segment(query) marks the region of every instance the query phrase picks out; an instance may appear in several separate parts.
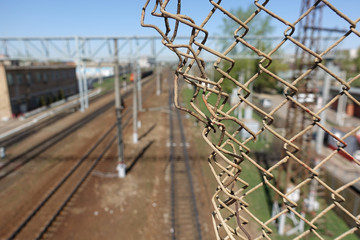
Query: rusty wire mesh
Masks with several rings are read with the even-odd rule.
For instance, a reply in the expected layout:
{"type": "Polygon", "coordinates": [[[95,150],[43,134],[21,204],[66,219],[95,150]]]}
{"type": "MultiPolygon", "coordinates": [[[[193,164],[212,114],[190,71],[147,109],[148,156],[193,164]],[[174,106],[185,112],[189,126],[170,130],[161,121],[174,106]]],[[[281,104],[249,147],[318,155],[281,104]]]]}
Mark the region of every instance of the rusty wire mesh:
{"type": "Polygon", "coordinates": [[[141,24],[145,27],[154,28],[162,37],[162,43],[177,55],[179,61],[175,76],[175,106],[194,116],[205,125],[201,134],[213,151],[209,157],[209,165],[218,185],[212,199],[214,210],[212,216],[214,229],[218,239],[249,239],[264,238],[271,239],[276,233],[275,226],[282,216],[290,213],[305,225],[302,232],[297,235],[297,239],[311,236],[320,239],[326,238],[319,229],[323,217],[335,209],[350,220],[348,230],[331,237],[340,239],[359,231],[360,217],[358,210],[347,209],[345,203],[350,200],[342,196],[343,191],[360,182],[360,176],[350,181],[336,186],[328,182],[319,172],[339,151],[353,159],[354,168],[359,168],[360,163],[347,151],[345,140],[359,130],[360,126],[354,127],[342,137],[337,136],[327,125],[321,122],[321,113],[326,110],[344,94],[359,107],[360,103],[350,92],[353,83],[360,78],[360,73],[350,79],[346,79],[334,73],[324,63],[327,55],[335,51],[338,44],[351,35],[360,37],[360,32],[355,28],[360,19],[351,19],[326,0],[314,1],[295,22],[290,22],[266,8],[269,0],[261,3],[257,0],[253,2],[256,8],[252,15],[243,21],[221,6],[221,0],[207,2],[213,7],[202,23],[196,23],[192,18],[181,13],[181,0],[177,0],[177,8],[171,7],[175,12],[167,9],[169,1],[156,0],[151,7],[148,0],[143,8],[141,24]],[[332,11],[349,26],[348,30],[323,51],[312,49],[293,36],[297,26],[321,4],[332,11]],[[315,70],[321,70],[341,85],[341,90],[321,108],[317,109],[302,102],[296,97],[315,70]],[[283,23],[285,28],[283,39],[265,51],[246,41],[246,37],[249,30],[249,24],[261,12],[283,23]],[[269,69],[273,61],[272,57],[285,43],[290,43],[308,55],[311,62],[295,74],[294,79],[284,79],[269,69]],[[223,51],[215,50],[207,46],[208,32],[205,28],[215,11],[220,11],[229,19],[237,23],[237,29],[233,29],[233,40],[223,51]],[[270,110],[262,108],[255,104],[251,97],[250,84],[255,83],[261,74],[275,80],[284,87],[283,100],[270,110]],[[230,54],[239,44],[255,53],[259,58],[257,65],[259,69],[242,83],[230,73],[236,63],[235,58],[229,58],[230,54]],[[338,143],[337,148],[327,155],[321,156],[315,165],[313,159],[309,160],[308,149],[304,147],[304,138],[316,129],[320,128],[338,143]],[[263,166],[254,156],[251,143],[262,137],[266,133],[282,143],[283,155],[269,166],[263,166]],[[298,127],[293,126],[291,134],[283,134],[274,127],[275,115],[289,105],[302,113],[308,120],[298,127]],[[305,198],[314,181],[326,191],[329,198],[321,209],[312,214],[307,214],[304,201],[296,201],[290,196],[297,191],[302,191],[301,198],[305,198]],[[251,200],[250,196],[264,190],[270,191],[281,207],[266,220],[256,214],[264,208],[251,200]],[[241,106],[251,107],[262,119],[260,129],[254,132],[243,119],[237,118],[234,113],[241,106]],[[280,179],[280,169],[289,169],[290,161],[293,169],[302,169],[301,173],[297,172],[298,176],[292,176],[292,187],[276,184],[276,179],[280,179]],[[179,85],[181,81],[193,87],[194,93],[190,101],[190,108],[185,108],[180,104],[179,85]],[[223,84],[230,80],[237,88],[238,102],[229,108],[225,108],[231,94],[223,88],[223,84]],[[187,43],[176,43],[177,31],[182,24],[192,29],[187,43]],[[211,79],[207,71],[209,67],[201,54],[203,51],[218,58],[211,66],[218,74],[211,79]],[[247,181],[247,171],[254,175],[261,173],[262,179],[255,184],[250,185],[247,181]],[[145,16],[163,19],[163,26],[148,24],[145,16]],[[240,132],[248,132],[248,137],[239,138],[240,132]],[[201,110],[200,101],[206,105],[206,111],[201,110]]]}

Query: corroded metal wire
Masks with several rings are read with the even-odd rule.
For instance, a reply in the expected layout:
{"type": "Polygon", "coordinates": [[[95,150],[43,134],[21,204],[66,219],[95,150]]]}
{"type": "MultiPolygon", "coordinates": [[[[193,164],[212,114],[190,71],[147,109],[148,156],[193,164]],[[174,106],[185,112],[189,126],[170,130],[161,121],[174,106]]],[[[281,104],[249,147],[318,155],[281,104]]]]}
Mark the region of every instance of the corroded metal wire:
{"type": "Polygon", "coordinates": [[[307,227],[296,239],[302,238],[311,234],[323,240],[317,221],[334,208],[338,208],[353,221],[353,226],[336,238],[341,239],[359,230],[360,222],[359,216],[355,216],[341,204],[347,200],[341,193],[354,184],[360,182],[360,177],[334,190],[319,174],[318,170],[326,164],[336,153],[341,152],[352,157],[357,168],[360,163],[347,152],[345,139],[354,134],[360,127],[355,128],[343,137],[339,137],[321,122],[320,114],[327,109],[344,94],[359,107],[360,103],[349,91],[353,82],[360,78],[360,74],[348,81],[337,75],[324,65],[324,61],[328,54],[350,35],[360,37],[356,25],[360,19],[353,20],[344,14],[328,1],[318,0],[303,13],[296,21],[291,23],[267,8],[268,0],[262,2],[254,0],[255,10],[244,22],[220,5],[222,0],[209,0],[209,4],[212,8],[201,23],[196,23],[191,17],[181,13],[181,0],[177,1],[176,12],[167,11],[170,0],[147,0],[142,10],[141,25],[155,29],[161,35],[163,44],[177,55],[179,60],[175,75],[174,103],[176,107],[190,114],[205,125],[201,135],[213,151],[208,158],[210,168],[218,184],[212,199],[214,210],[212,218],[217,239],[255,239],[262,238],[271,239],[273,231],[272,224],[284,214],[291,213],[304,222],[307,227]],[[332,11],[349,25],[349,30],[324,50],[320,52],[310,48],[294,36],[295,30],[320,4],[332,11]],[[317,68],[322,70],[342,85],[342,90],[321,108],[316,111],[294,97],[300,92],[300,87],[317,68]],[[253,21],[261,11],[287,26],[282,40],[267,50],[262,50],[245,40],[250,28],[249,23],[253,21]],[[291,43],[307,54],[311,62],[291,80],[281,78],[269,68],[273,62],[272,56],[286,43],[291,43]],[[338,148],[325,157],[315,166],[301,158],[303,149],[300,143],[302,138],[313,131],[314,127],[320,128],[338,143],[338,148]],[[314,179],[331,195],[331,203],[314,216],[305,215],[299,210],[299,203],[291,199],[290,195],[294,192],[310,185],[314,179]],[[249,86],[255,82],[263,74],[284,86],[284,100],[270,111],[266,111],[256,105],[250,98],[252,93],[249,86]],[[235,22],[238,26],[234,31],[234,40],[221,52],[206,45],[209,34],[206,28],[209,21],[216,11],[223,13],[227,18],[235,22]],[[250,154],[254,151],[248,145],[262,136],[266,131],[282,142],[285,156],[266,169],[250,154]],[[254,203],[248,201],[248,196],[267,187],[282,199],[284,206],[279,212],[268,219],[262,219],[254,213],[251,207],[254,203]],[[289,104],[303,112],[310,121],[290,136],[283,136],[272,126],[275,120],[275,116],[284,106],[289,104]],[[248,49],[258,56],[258,71],[242,83],[233,77],[232,71],[237,62],[228,55],[239,45],[248,49]],[[275,175],[281,166],[287,164],[290,160],[305,172],[302,179],[289,191],[279,188],[274,182],[275,175]],[[240,106],[251,107],[262,119],[260,131],[255,132],[241,119],[236,118],[233,111],[240,106]],[[195,88],[190,103],[191,108],[186,108],[180,104],[179,87],[181,81],[195,88]],[[245,161],[252,166],[254,176],[260,172],[263,179],[257,185],[251,185],[243,179],[244,170],[243,165],[245,161]],[[223,88],[227,81],[238,87],[238,102],[227,111],[225,105],[229,102],[230,94],[223,88]],[[218,73],[216,78],[210,79],[206,71],[206,60],[201,56],[205,52],[218,58],[212,66],[218,73]],[[180,25],[190,27],[192,31],[187,44],[177,43],[176,39],[180,25]],[[146,23],[145,18],[150,2],[154,3],[150,13],[151,17],[163,19],[164,27],[146,23]],[[249,137],[242,139],[238,138],[239,133],[246,131],[249,137]],[[206,106],[206,113],[200,109],[199,101],[206,106]],[[217,100],[210,102],[210,98],[217,100]]]}

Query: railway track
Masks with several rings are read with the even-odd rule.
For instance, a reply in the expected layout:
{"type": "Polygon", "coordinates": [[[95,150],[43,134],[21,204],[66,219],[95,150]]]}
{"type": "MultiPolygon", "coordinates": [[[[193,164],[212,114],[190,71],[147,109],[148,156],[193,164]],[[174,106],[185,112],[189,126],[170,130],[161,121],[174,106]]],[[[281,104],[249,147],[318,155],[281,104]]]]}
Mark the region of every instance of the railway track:
{"type": "Polygon", "coordinates": [[[59,142],[66,137],[94,119],[100,114],[104,112],[114,105],[112,101],[103,107],[99,109],[77,122],[72,125],[68,128],[61,131],[51,136],[40,143],[34,146],[28,150],[10,159],[2,165],[0,167],[0,180],[6,177],[17,170],[22,167],[33,159],[52,146],[59,142]]]}
{"type": "Polygon", "coordinates": [[[24,239],[42,239],[58,216],[64,209],[71,199],[79,189],[91,172],[99,162],[116,139],[114,131],[116,125],[114,123],[108,130],[91,148],[68,172],[49,192],[46,196],[27,216],[13,232],[8,239],[13,239],[17,238],[24,239]]]}
{"type": "Polygon", "coordinates": [[[172,94],[169,92],[169,105],[170,113],[169,117],[170,131],[170,160],[171,182],[170,190],[171,194],[171,231],[173,240],[177,239],[178,240],[184,239],[188,240],[193,239],[201,240],[202,236],[197,207],[196,200],[190,166],[189,156],[187,150],[187,144],[183,125],[181,115],[179,110],[173,110],[172,98],[172,94]]]}
{"type": "Polygon", "coordinates": [[[43,128],[50,125],[55,123],[72,113],[70,109],[67,110],[62,112],[56,115],[56,117],[53,117],[45,120],[30,128],[15,135],[12,135],[1,140],[0,141],[0,146],[3,147],[7,148],[19,142],[33,134],[34,134],[43,128]]]}
{"type": "MultiPolygon", "coordinates": [[[[60,131],[50,136],[44,140],[25,151],[13,157],[8,159],[0,165],[0,180],[1,180],[22,167],[38,156],[46,150],[62,140],[66,137],[93,120],[98,116],[104,113],[114,105],[114,99],[92,113],[81,119],[67,128],[60,131]]],[[[33,133],[37,131],[41,128],[49,125],[57,121],[54,119],[50,119],[50,120],[42,124],[38,127],[35,127],[36,130],[32,130],[24,131],[20,136],[28,136],[33,133]]],[[[122,94],[124,100],[131,95],[133,89],[129,89],[122,94]]],[[[59,118],[65,117],[62,113],[59,118]]],[[[18,141],[24,138],[18,137],[18,141]]],[[[147,84],[149,80],[143,82],[147,84]]],[[[18,142],[14,140],[12,143],[18,142]]],[[[123,113],[128,115],[128,112],[123,113]]]]}
{"type": "MultiPolygon", "coordinates": [[[[7,148],[15,144],[20,142],[45,127],[55,123],[64,118],[72,113],[74,109],[78,109],[80,107],[80,103],[78,103],[74,105],[59,112],[55,114],[51,117],[44,120],[40,121],[35,125],[30,128],[27,128],[19,132],[10,135],[1,139],[0,140],[0,147],[4,147],[7,148]]],[[[90,100],[89,98],[89,103],[91,103],[95,102],[104,97],[114,92],[111,90],[99,95],[94,96],[90,100]]],[[[120,77],[130,73],[127,71],[120,75],[120,77]]],[[[146,74],[145,77],[147,76],[146,74]]]]}
{"type": "MultiPolygon", "coordinates": [[[[7,148],[15,144],[20,142],[45,127],[55,123],[64,118],[72,113],[74,109],[78,109],[80,107],[80,103],[78,103],[74,105],[59,112],[55,114],[51,117],[44,120],[39,121],[37,124],[31,127],[10,135],[1,139],[0,140],[0,147],[4,147],[7,148]]],[[[112,91],[114,90],[110,90],[102,94],[98,95],[97,95],[89,99],[89,103],[91,103],[95,102],[104,97],[114,92],[112,91]]],[[[143,72],[142,77],[144,80],[150,74],[149,71],[145,71],[147,72],[143,72]]],[[[119,77],[129,74],[129,71],[127,71],[122,73],[119,77]]],[[[129,90],[128,92],[124,94],[129,94],[129,90]]]]}
{"type": "MultiPolygon", "coordinates": [[[[58,217],[72,199],[91,173],[99,163],[103,157],[113,144],[117,137],[116,134],[116,125],[114,122],[111,127],[92,146],[84,156],[74,164],[72,168],[59,180],[57,182],[52,189],[48,190],[46,195],[39,203],[35,204],[33,210],[29,211],[27,215],[23,218],[21,222],[12,232],[7,239],[41,239],[46,238],[49,233],[51,234],[51,228],[56,221],[58,217]]],[[[128,126],[132,118],[129,114],[131,109],[127,108],[123,115],[124,117],[122,127],[124,128],[128,126]]],[[[144,100],[150,97],[152,91],[147,91],[144,95],[144,100]]]]}
{"type": "MultiPolygon", "coordinates": [[[[7,148],[12,146],[13,145],[22,141],[33,134],[37,133],[38,132],[43,128],[51,125],[68,116],[74,112],[74,111],[80,107],[79,103],[76,104],[71,106],[59,112],[44,120],[41,120],[36,124],[23,130],[5,137],[0,140],[0,146],[3,147],[7,148]]],[[[93,98],[89,99],[89,103],[92,103],[112,93],[113,92],[109,91],[101,95],[94,96],[93,98]]]]}

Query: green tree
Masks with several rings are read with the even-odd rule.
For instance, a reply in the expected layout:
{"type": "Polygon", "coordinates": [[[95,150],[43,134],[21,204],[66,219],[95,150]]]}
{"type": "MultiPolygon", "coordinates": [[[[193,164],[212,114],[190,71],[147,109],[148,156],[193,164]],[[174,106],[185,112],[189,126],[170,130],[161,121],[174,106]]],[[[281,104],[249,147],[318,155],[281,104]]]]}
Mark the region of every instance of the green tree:
{"type": "MultiPolygon", "coordinates": [[[[234,55],[238,56],[235,60],[235,64],[230,74],[233,78],[237,79],[240,72],[244,76],[246,81],[252,76],[257,73],[261,73],[258,77],[254,82],[254,91],[261,92],[267,89],[275,89],[277,81],[267,74],[260,71],[259,66],[260,59],[254,51],[244,46],[240,43],[238,43],[237,47],[232,50],[231,55],[234,60],[234,55]],[[252,58],[244,58],[248,56],[252,58]]],[[[266,36],[272,34],[274,30],[274,28],[271,23],[271,16],[258,13],[251,21],[247,23],[249,30],[244,38],[246,41],[246,36],[266,36]]],[[[243,22],[250,18],[251,16],[256,10],[255,6],[249,5],[245,10],[241,7],[235,9],[231,9],[230,12],[243,22]]],[[[233,35],[240,25],[236,22],[227,16],[223,18],[222,32],[226,36],[233,35]]],[[[271,47],[271,42],[262,40],[260,38],[254,41],[250,41],[248,42],[258,49],[266,53],[270,51],[271,47]]],[[[273,61],[267,69],[276,74],[277,72],[288,69],[288,65],[278,60],[277,61],[273,61]]],[[[232,81],[224,81],[223,87],[226,92],[230,92],[235,85],[232,81]]],[[[227,48],[234,40],[223,41],[223,50],[227,48]]],[[[230,66],[228,62],[222,61],[222,66],[225,70],[230,66]]],[[[245,30],[240,30],[237,35],[242,35],[245,30]]],[[[219,73],[217,77],[221,77],[219,73]]]]}
{"type": "Polygon", "coordinates": [[[58,99],[60,100],[65,98],[64,90],[62,89],[61,88],[58,92],[58,99]]]}
{"type": "MultiPolygon", "coordinates": [[[[346,76],[347,79],[351,79],[358,75],[360,71],[360,48],[358,48],[357,51],[357,55],[354,59],[350,57],[350,52],[346,50],[342,52],[341,52],[337,55],[343,55],[343,58],[337,59],[335,59],[335,63],[340,66],[342,70],[346,71],[347,75],[346,76]]],[[[360,87],[360,79],[356,79],[351,85],[353,87],[360,87]]]]}
{"type": "Polygon", "coordinates": [[[47,105],[46,98],[45,96],[40,96],[40,106],[46,106],[47,105]]]}
{"type": "MultiPolygon", "coordinates": [[[[268,15],[264,16],[259,13],[249,22],[248,21],[247,25],[249,29],[247,36],[265,36],[274,32],[274,28],[271,24],[271,20],[272,18],[268,15]]],[[[243,22],[250,18],[252,14],[257,10],[253,5],[249,5],[246,9],[240,7],[236,9],[231,9],[230,12],[232,14],[243,22]]],[[[222,26],[222,31],[225,36],[233,35],[240,25],[236,22],[227,16],[223,18],[222,26]]],[[[264,42],[259,40],[256,47],[261,50],[265,50],[270,46],[264,42]]],[[[245,30],[241,30],[238,34],[239,35],[243,34],[245,30]]],[[[250,54],[256,54],[251,51],[250,54]]],[[[247,49],[243,49],[246,51],[247,49]]]]}

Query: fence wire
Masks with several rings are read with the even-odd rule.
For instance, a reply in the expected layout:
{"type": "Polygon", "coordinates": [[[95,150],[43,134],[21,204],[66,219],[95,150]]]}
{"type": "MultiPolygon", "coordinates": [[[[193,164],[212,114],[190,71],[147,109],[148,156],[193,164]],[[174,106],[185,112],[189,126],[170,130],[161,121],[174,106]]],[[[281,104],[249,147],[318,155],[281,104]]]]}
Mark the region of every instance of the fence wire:
{"type": "Polygon", "coordinates": [[[190,17],[181,13],[181,0],[177,1],[175,8],[170,6],[170,0],[161,0],[153,1],[147,0],[143,8],[141,22],[142,26],[153,28],[163,37],[162,43],[177,55],[179,60],[175,75],[175,95],[174,99],[176,107],[192,115],[205,126],[202,132],[202,136],[213,151],[208,158],[210,168],[218,184],[217,188],[211,200],[214,208],[212,216],[213,225],[217,239],[244,239],[277,238],[285,217],[290,219],[284,228],[299,226],[295,229],[296,239],[314,237],[320,239],[327,239],[323,219],[334,210],[341,212],[340,217],[348,219],[348,229],[330,238],[341,239],[360,231],[359,206],[348,209],[346,203],[353,200],[345,198],[343,192],[360,182],[360,175],[348,182],[341,181],[341,185],[334,185],[320,172],[338,152],[352,159],[355,169],[359,169],[360,163],[347,149],[346,140],[360,130],[360,126],[354,127],[343,136],[336,134],[329,126],[321,120],[321,113],[327,110],[344,95],[356,105],[360,106],[359,100],[351,94],[352,84],[360,78],[360,73],[348,80],[333,71],[326,64],[326,57],[335,51],[339,43],[343,42],[350,35],[360,38],[360,32],[355,28],[360,18],[353,20],[344,14],[328,1],[324,0],[314,1],[295,22],[290,22],[268,9],[267,4],[272,0],[254,1],[255,10],[246,20],[242,20],[223,7],[220,0],[206,2],[213,8],[201,23],[197,23],[190,17]],[[302,22],[321,5],[336,14],[339,20],[346,21],[349,29],[324,50],[313,49],[293,35],[302,22]],[[250,24],[260,13],[268,15],[287,26],[282,40],[265,50],[246,41],[246,36],[251,29],[250,24]],[[302,69],[295,71],[294,79],[286,79],[271,71],[272,57],[283,46],[290,43],[308,55],[311,62],[307,62],[302,69]],[[299,94],[309,90],[303,88],[313,81],[319,81],[313,73],[319,69],[340,85],[342,89],[319,109],[300,101],[299,94]],[[206,45],[209,34],[206,28],[209,21],[216,11],[223,13],[225,17],[237,24],[232,40],[223,51],[215,50],[206,45]],[[255,104],[254,92],[250,88],[261,76],[265,76],[284,88],[282,101],[270,110],[255,104]],[[237,60],[228,56],[239,45],[247,48],[259,57],[257,63],[257,71],[249,76],[243,81],[239,81],[233,72],[237,60]],[[265,135],[281,142],[283,155],[268,165],[261,164],[254,154],[255,148],[253,144],[265,135]],[[310,149],[304,146],[304,139],[310,137],[315,130],[319,128],[337,143],[337,147],[327,155],[318,155],[316,161],[309,155],[310,149]],[[288,128],[293,130],[285,134],[274,127],[277,120],[275,116],[288,107],[299,112],[308,119],[299,124],[296,115],[288,128]],[[241,107],[252,108],[261,119],[260,128],[254,131],[246,120],[238,118],[236,112],[241,107]],[[321,204],[320,208],[310,213],[306,198],[311,195],[310,191],[316,191],[321,188],[329,196],[326,202],[321,204]],[[267,209],[252,199],[264,191],[270,192],[271,202],[276,204],[270,217],[265,218],[260,213],[267,209]],[[195,89],[188,109],[180,103],[179,85],[184,82],[195,89]],[[187,43],[177,43],[176,38],[181,25],[187,26],[192,30],[187,43]],[[232,94],[224,87],[230,81],[237,90],[237,102],[227,108],[232,94]],[[203,51],[218,58],[210,67],[202,57],[203,51]],[[147,23],[145,16],[163,19],[163,27],[147,23]],[[256,184],[250,183],[248,179],[260,173],[261,178],[256,184]],[[209,76],[209,68],[218,72],[211,79],[209,76]],[[287,173],[288,183],[283,184],[283,173],[287,173]],[[201,104],[205,104],[206,110],[201,109],[201,104]],[[300,192],[300,200],[295,197],[300,192]]]}

